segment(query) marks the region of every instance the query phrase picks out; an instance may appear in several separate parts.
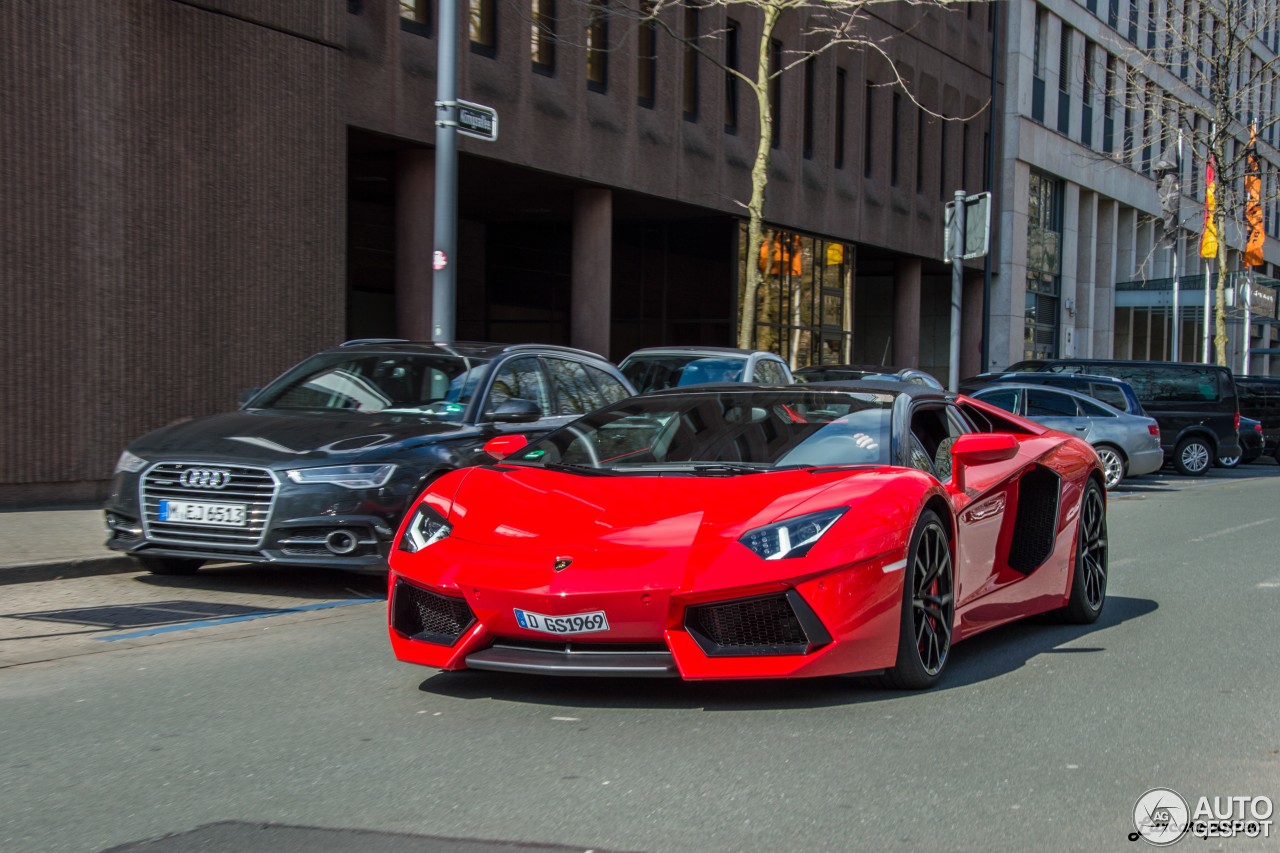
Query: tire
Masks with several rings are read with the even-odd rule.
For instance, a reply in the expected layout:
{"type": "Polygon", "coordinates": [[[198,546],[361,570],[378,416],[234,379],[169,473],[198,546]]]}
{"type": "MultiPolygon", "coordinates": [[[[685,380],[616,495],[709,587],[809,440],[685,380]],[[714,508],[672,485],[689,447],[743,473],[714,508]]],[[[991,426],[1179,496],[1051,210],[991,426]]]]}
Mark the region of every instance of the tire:
{"type": "Polygon", "coordinates": [[[1234,456],[1221,456],[1217,457],[1216,463],[1218,467],[1230,469],[1238,467],[1242,461],[1242,455],[1238,454],[1234,456]]]}
{"type": "Polygon", "coordinates": [[[1102,464],[1106,489],[1110,491],[1120,484],[1127,473],[1127,463],[1121,451],[1112,445],[1102,444],[1095,448],[1102,464]]]}
{"type": "Polygon", "coordinates": [[[1176,447],[1172,460],[1176,471],[1185,476],[1203,476],[1210,468],[1215,455],[1214,450],[1206,439],[1198,436],[1190,436],[1181,440],[1176,447]]]}
{"type": "Polygon", "coordinates": [[[1056,613],[1061,621],[1076,624],[1091,624],[1099,618],[1105,603],[1109,557],[1106,511],[1101,489],[1094,480],[1090,480],[1081,499],[1077,535],[1076,555],[1068,603],[1056,613]]]}
{"type": "Polygon", "coordinates": [[[144,569],[154,574],[174,576],[194,574],[203,565],[204,560],[196,559],[165,557],[138,557],[137,559],[144,569]]]}
{"type": "Polygon", "coordinates": [[[885,673],[885,683],[896,689],[918,690],[932,686],[940,677],[949,658],[954,617],[954,569],[947,529],[934,511],[924,510],[911,537],[903,580],[903,596],[896,664],[885,673]]]}

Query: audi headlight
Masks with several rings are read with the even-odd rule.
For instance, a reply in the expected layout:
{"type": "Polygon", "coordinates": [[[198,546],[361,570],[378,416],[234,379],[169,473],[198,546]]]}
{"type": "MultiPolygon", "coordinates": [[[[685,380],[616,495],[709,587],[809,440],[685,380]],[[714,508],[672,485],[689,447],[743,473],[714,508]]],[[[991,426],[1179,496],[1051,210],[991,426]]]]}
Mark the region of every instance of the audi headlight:
{"type": "Polygon", "coordinates": [[[738,540],[765,561],[804,556],[810,549],[834,524],[848,510],[847,506],[794,517],[748,531],[738,540]]]}
{"type": "Polygon", "coordinates": [[[447,537],[451,533],[452,527],[438,512],[424,502],[416,508],[397,545],[398,550],[415,553],[447,537]]]}
{"type": "Polygon", "coordinates": [[[396,468],[395,464],[363,464],[294,469],[287,471],[287,476],[292,482],[300,484],[331,484],[353,489],[379,488],[387,483],[396,468]]]}
{"type": "Polygon", "coordinates": [[[126,450],[120,455],[113,473],[127,472],[132,473],[137,473],[149,463],[144,459],[126,450]]]}

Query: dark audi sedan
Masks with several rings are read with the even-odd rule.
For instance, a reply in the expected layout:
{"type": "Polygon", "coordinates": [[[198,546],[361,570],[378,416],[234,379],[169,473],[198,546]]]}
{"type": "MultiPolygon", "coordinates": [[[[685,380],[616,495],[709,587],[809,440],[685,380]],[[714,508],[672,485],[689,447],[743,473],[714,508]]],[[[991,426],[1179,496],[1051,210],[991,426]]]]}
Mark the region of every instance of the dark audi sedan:
{"type": "Polygon", "coordinates": [[[253,391],[240,410],[173,424],[137,439],[119,458],[106,511],[109,548],[131,554],[155,574],[186,574],[209,560],[385,571],[387,550],[405,509],[430,481],[450,470],[490,460],[482,448],[487,441],[508,432],[539,435],[634,392],[614,365],[590,352],[548,345],[463,343],[439,344],[379,340],[351,342],[310,357],[261,390],[253,391]]]}

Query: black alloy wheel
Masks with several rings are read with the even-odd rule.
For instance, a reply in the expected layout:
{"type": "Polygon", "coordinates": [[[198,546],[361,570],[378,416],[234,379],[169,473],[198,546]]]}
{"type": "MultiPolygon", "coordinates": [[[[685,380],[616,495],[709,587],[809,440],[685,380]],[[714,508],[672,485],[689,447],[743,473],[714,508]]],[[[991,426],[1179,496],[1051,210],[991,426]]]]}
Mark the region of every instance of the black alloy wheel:
{"type": "Polygon", "coordinates": [[[950,544],[946,529],[935,512],[925,509],[913,533],[903,580],[903,605],[896,665],[885,673],[889,686],[901,689],[921,689],[931,686],[939,679],[949,657],[954,619],[954,571],[950,544]]]}
{"type": "Polygon", "coordinates": [[[1063,621],[1079,624],[1089,624],[1095,622],[1101,614],[1105,600],[1108,576],[1109,550],[1107,532],[1106,508],[1102,491],[1094,480],[1090,480],[1082,497],[1078,524],[1076,558],[1068,604],[1059,612],[1063,621]]]}

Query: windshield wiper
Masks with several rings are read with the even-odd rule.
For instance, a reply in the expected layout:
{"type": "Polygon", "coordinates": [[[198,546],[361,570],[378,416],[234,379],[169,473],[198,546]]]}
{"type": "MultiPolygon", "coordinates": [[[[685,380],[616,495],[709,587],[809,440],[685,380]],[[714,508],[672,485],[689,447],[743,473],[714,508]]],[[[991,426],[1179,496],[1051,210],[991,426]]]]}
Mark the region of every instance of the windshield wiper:
{"type": "Polygon", "coordinates": [[[617,473],[615,470],[583,465],[569,463],[546,463],[541,466],[530,466],[533,467],[542,467],[549,470],[555,470],[578,474],[593,476],[609,476],[617,473]]]}

